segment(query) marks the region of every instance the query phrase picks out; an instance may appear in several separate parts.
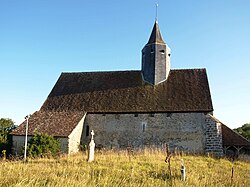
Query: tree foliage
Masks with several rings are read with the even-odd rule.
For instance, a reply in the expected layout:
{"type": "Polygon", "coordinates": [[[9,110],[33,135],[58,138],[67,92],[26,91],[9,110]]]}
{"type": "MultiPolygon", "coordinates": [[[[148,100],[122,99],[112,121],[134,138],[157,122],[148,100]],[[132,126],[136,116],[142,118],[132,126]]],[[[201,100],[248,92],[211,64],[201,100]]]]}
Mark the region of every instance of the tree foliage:
{"type": "Polygon", "coordinates": [[[249,140],[250,140],[250,123],[247,123],[243,125],[243,126],[236,129],[233,130],[235,130],[244,137],[249,140]]]}
{"type": "MultiPolygon", "coordinates": [[[[40,134],[36,133],[30,140],[28,143],[27,150],[27,156],[30,157],[40,157],[55,156],[59,151],[60,146],[59,145],[59,141],[55,139],[51,136],[46,134],[40,134]]],[[[24,152],[24,147],[23,150],[24,152]]]]}
{"type": "Polygon", "coordinates": [[[9,153],[11,148],[11,141],[10,132],[15,128],[17,127],[15,126],[13,121],[11,119],[5,118],[1,118],[0,121],[0,151],[2,152],[3,150],[7,150],[7,153],[9,153]]]}

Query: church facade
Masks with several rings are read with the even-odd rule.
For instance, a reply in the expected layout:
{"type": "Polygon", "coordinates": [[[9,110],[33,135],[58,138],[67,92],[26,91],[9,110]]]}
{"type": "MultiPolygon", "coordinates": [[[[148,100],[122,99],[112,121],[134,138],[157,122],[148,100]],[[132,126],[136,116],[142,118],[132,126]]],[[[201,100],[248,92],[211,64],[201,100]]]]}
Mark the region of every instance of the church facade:
{"type": "MultiPolygon", "coordinates": [[[[235,146],[236,143],[229,145],[231,137],[235,137],[243,141],[237,146],[243,146],[240,144],[248,144],[249,142],[232,131],[213,116],[213,109],[206,69],[170,69],[170,49],[164,41],[161,35],[157,20],[154,25],[148,42],[142,50],[142,63],[141,70],[129,71],[62,73],[51,92],[39,111],[35,112],[29,119],[29,127],[28,134],[30,139],[35,132],[49,134],[60,140],[61,151],[65,153],[73,153],[79,151],[79,145],[89,144],[91,130],[95,130],[95,141],[98,148],[123,148],[132,147],[136,148],[155,147],[160,147],[167,143],[172,150],[177,149],[181,151],[195,153],[213,153],[217,155],[223,155],[223,149],[224,145],[231,146],[235,146]],[[228,132],[225,139],[223,132],[223,127],[228,132]]],[[[25,122],[12,132],[13,142],[13,153],[21,153],[21,148],[24,144],[25,126],[25,122]]]]}

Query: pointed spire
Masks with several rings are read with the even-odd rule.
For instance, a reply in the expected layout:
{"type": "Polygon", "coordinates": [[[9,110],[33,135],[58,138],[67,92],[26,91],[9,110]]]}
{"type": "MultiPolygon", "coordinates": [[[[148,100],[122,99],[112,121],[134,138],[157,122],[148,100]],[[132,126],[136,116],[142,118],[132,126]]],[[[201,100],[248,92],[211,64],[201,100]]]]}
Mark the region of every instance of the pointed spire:
{"type": "Polygon", "coordinates": [[[151,44],[156,43],[161,44],[165,44],[165,42],[164,42],[160,32],[160,30],[158,25],[158,21],[156,20],[152,31],[148,42],[147,44],[151,44]]]}

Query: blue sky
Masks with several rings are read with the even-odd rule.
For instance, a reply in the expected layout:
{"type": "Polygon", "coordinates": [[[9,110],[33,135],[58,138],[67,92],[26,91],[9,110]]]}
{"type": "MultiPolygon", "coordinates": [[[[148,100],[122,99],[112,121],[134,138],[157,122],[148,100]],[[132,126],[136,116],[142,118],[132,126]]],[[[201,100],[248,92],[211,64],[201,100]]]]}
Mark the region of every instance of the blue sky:
{"type": "MultiPolygon", "coordinates": [[[[45,100],[62,72],[74,72],[112,70],[126,70],[141,69],[141,50],[149,38],[155,19],[155,0],[128,0],[124,1],[112,0],[101,1],[93,0],[89,1],[77,0],[0,0],[0,106],[0,118],[11,118],[18,124],[23,121],[25,116],[39,109],[45,100]]],[[[171,69],[196,68],[206,68],[208,75],[213,102],[215,116],[231,128],[237,127],[250,122],[250,9],[250,0],[211,0],[207,1],[193,0],[158,0],[158,21],[164,39],[171,49],[171,69]]]]}

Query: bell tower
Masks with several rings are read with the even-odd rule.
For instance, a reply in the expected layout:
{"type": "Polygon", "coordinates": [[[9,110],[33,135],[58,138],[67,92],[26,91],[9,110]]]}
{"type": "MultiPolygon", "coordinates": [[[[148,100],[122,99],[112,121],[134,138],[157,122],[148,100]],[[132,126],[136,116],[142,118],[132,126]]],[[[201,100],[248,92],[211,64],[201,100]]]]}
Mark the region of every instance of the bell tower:
{"type": "Polygon", "coordinates": [[[161,35],[157,20],[156,20],[152,31],[148,42],[144,47],[142,50],[142,72],[144,80],[145,81],[153,85],[156,85],[166,80],[169,74],[170,70],[170,49],[164,41],[161,35]]]}

